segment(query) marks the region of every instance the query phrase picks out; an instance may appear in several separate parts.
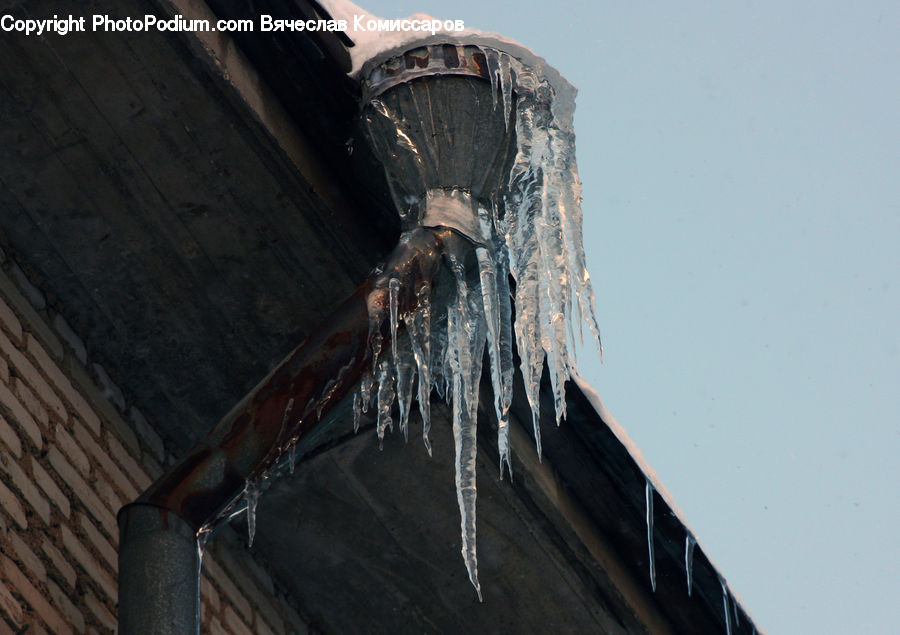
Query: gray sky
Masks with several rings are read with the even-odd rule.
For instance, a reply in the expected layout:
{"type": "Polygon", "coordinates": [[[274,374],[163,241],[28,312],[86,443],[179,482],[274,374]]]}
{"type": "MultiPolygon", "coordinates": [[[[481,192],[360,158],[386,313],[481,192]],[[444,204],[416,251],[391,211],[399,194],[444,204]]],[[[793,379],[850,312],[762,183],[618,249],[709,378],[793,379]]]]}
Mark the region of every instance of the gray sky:
{"type": "Polygon", "coordinates": [[[650,2],[610,3],[381,0],[359,3],[385,18],[423,12],[515,38],[543,56],[579,88],[576,117],[579,168],[584,185],[585,239],[606,352],[602,367],[591,352],[581,354],[581,370],[643,451],[707,551],[762,629],[772,633],[886,633],[900,621],[898,529],[900,340],[896,327],[900,306],[900,6],[897,2],[650,2]]]}

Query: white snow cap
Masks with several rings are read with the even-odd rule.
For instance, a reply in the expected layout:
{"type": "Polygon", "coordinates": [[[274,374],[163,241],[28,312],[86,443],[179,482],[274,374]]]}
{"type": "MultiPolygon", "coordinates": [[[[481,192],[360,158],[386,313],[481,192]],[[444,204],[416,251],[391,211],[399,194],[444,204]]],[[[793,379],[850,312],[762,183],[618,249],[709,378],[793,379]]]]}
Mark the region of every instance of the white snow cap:
{"type": "MultiPolygon", "coordinates": [[[[461,31],[443,31],[434,35],[421,31],[383,31],[363,29],[355,29],[356,19],[360,20],[363,26],[370,20],[384,19],[347,0],[319,0],[320,5],[327,10],[333,19],[346,21],[348,27],[346,34],[355,44],[349,50],[352,62],[352,69],[349,74],[353,76],[360,76],[364,67],[372,66],[366,62],[377,63],[407,50],[413,45],[418,46],[432,43],[475,44],[505,51],[541,73],[550,80],[558,92],[565,87],[572,92],[573,99],[575,88],[541,57],[520,43],[496,33],[467,28],[461,31]]],[[[416,13],[408,18],[414,20],[437,19],[426,14],[416,13]]]]}

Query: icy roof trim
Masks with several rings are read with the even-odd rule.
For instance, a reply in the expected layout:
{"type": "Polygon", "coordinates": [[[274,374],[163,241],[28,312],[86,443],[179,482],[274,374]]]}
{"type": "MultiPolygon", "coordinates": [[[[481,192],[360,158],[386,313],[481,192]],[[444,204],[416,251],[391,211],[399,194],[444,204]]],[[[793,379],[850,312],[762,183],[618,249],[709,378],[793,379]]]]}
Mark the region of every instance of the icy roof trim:
{"type": "MultiPolygon", "coordinates": [[[[712,559],[695,532],[684,519],[683,513],[675,504],[673,496],[662,484],[658,476],[644,457],[639,447],[629,436],[623,426],[620,425],[605,406],[597,391],[573,368],[570,372],[570,377],[590,403],[607,426],[613,433],[643,473],[654,489],[664,500],[674,515],[685,529],[692,537],[724,584],[727,584],[719,566],[712,559]]],[[[741,607],[742,611],[749,616],[746,606],[738,594],[728,584],[728,592],[741,607]]]]}

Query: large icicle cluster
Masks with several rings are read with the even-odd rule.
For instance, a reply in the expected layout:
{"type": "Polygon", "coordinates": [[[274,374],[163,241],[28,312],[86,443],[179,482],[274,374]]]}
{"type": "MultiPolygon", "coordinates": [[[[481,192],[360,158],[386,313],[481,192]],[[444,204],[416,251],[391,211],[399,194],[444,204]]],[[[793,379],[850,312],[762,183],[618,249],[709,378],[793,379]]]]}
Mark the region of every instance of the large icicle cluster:
{"type": "MultiPolygon", "coordinates": [[[[395,398],[399,406],[399,428],[406,437],[416,374],[418,403],[423,422],[423,439],[430,454],[430,395],[432,388],[451,404],[456,456],[456,487],[461,516],[462,550],[471,582],[481,595],[477,577],[475,508],[476,490],[475,475],[478,392],[485,346],[488,352],[496,415],[501,479],[505,468],[511,473],[508,418],[513,382],[513,337],[520,359],[526,395],[531,408],[537,451],[540,456],[539,398],[540,382],[545,360],[549,370],[557,424],[565,415],[565,383],[574,364],[575,332],[581,333],[581,321],[586,321],[599,346],[599,332],[593,310],[594,297],[584,259],[580,187],[577,173],[571,115],[573,91],[560,94],[546,76],[506,53],[485,49],[496,111],[515,127],[517,147],[505,187],[498,191],[488,207],[474,205],[472,212],[480,220],[481,236],[471,236],[477,270],[466,270],[463,254],[444,254],[455,287],[441,303],[432,302],[430,285],[415,290],[419,298],[416,311],[398,316],[397,303],[400,281],[391,279],[391,349],[381,356],[380,316],[370,330],[375,366],[361,384],[359,397],[354,400],[354,421],[357,426],[361,412],[376,409],[378,443],[393,424],[391,410],[395,398]],[[510,274],[516,286],[511,294],[510,274]]],[[[455,219],[448,216],[445,224],[426,208],[427,223],[460,228],[455,219]]]]}
{"type": "Polygon", "coordinates": [[[540,381],[545,358],[549,369],[557,424],[565,415],[565,383],[574,364],[575,326],[580,338],[582,321],[586,322],[600,347],[599,330],[594,313],[594,296],[585,262],[582,233],[581,188],[576,165],[574,136],[571,115],[575,105],[558,97],[550,81],[503,53],[487,56],[492,77],[497,77],[496,91],[502,93],[504,109],[509,107],[506,84],[511,81],[516,95],[515,127],[517,150],[505,195],[504,237],[512,274],[516,282],[515,319],[516,340],[527,397],[533,414],[535,438],[539,455],[541,446],[538,422],[540,381]]]}

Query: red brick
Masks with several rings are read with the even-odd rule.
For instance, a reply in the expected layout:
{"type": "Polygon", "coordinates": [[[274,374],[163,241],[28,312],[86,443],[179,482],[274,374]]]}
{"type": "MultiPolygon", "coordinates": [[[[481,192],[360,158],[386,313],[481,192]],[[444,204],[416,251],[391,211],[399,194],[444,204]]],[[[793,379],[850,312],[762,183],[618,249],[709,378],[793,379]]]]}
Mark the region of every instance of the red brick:
{"type": "Polygon", "coordinates": [[[209,631],[210,635],[228,635],[221,623],[216,617],[212,617],[210,621],[209,627],[209,631]]]}
{"type": "Polygon", "coordinates": [[[231,606],[225,607],[224,616],[225,623],[234,635],[253,635],[253,633],[243,620],[234,612],[231,606]]]}
{"type": "Polygon", "coordinates": [[[34,574],[38,581],[45,582],[47,574],[45,566],[39,557],[34,553],[17,532],[10,532],[9,538],[19,562],[23,564],[34,574]]]}
{"type": "Polygon", "coordinates": [[[61,526],[63,545],[84,569],[90,578],[94,580],[113,602],[117,603],[117,586],[111,574],[90,554],[88,550],[67,526],[61,526]]]}
{"type": "Polygon", "coordinates": [[[59,572],[69,587],[74,589],[76,578],[76,573],[73,567],[67,561],[61,552],[50,542],[45,538],[42,544],[42,550],[54,566],[59,572]]]}
{"type": "Polygon", "coordinates": [[[12,483],[19,491],[23,498],[47,525],[50,521],[50,508],[49,504],[29,477],[22,469],[12,456],[4,451],[0,451],[0,467],[10,476],[12,483]]]}
{"type": "Polygon", "coordinates": [[[85,515],[81,513],[80,518],[80,523],[88,539],[94,547],[106,561],[114,572],[117,568],[118,564],[117,552],[101,533],[85,515]]]}
{"type": "Polygon", "coordinates": [[[11,424],[15,427],[16,425],[26,433],[39,451],[43,446],[43,439],[39,428],[32,416],[5,384],[0,383],[0,402],[5,408],[11,417],[11,424]]]}
{"type": "Polygon", "coordinates": [[[99,620],[100,624],[111,631],[115,632],[117,627],[117,620],[102,602],[89,592],[85,592],[85,603],[91,611],[99,620]]]}
{"type": "Polygon", "coordinates": [[[86,428],[75,420],[73,427],[75,438],[93,457],[99,466],[110,478],[112,482],[125,496],[128,501],[134,500],[140,495],[137,489],[127,478],[90,434],[86,428]]]}
{"type": "Polygon", "coordinates": [[[281,620],[274,606],[272,599],[274,588],[271,578],[252,558],[246,550],[229,551],[219,554],[219,559],[245,597],[255,605],[258,611],[264,614],[268,622],[281,630],[281,620]]]}
{"type": "Polygon", "coordinates": [[[48,383],[33,364],[15,347],[4,334],[0,332],[0,349],[7,353],[10,362],[13,366],[18,376],[35,392],[40,396],[57,415],[64,419],[67,417],[64,406],[48,383]]]}
{"type": "Polygon", "coordinates": [[[70,600],[67,594],[62,591],[54,582],[50,581],[47,584],[50,598],[56,607],[58,607],[75,631],[80,633],[84,632],[85,626],[83,615],[70,600]]]}
{"type": "Polygon", "coordinates": [[[32,473],[34,480],[43,491],[47,494],[50,499],[60,510],[65,517],[69,519],[70,513],[70,504],[67,497],[52,478],[33,455],[31,461],[32,473]]]}
{"type": "Polygon", "coordinates": [[[117,514],[120,508],[124,505],[124,501],[119,496],[113,487],[109,483],[104,480],[100,480],[95,483],[96,490],[98,494],[107,504],[114,514],[117,514]]]}
{"type": "Polygon", "coordinates": [[[49,421],[49,415],[37,397],[25,383],[18,377],[12,378],[12,388],[13,392],[34,418],[46,427],[49,421]]]}
{"type": "Polygon", "coordinates": [[[62,479],[72,490],[79,499],[91,513],[108,535],[112,536],[118,532],[114,516],[100,500],[93,490],[84,480],[59,451],[54,446],[48,453],[48,458],[52,467],[62,479]]]}
{"type": "Polygon", "coordinates": [[[26,515],[19,502],[18,498],[15,493],[8,489],[4,484],[0,479],[0,507],[1,505],[24,531],[28,526],[26,515]]]}
{"type": "Polygon", "coordinates": [[[0,439],[17,459],[21,457],[21,443],[17,434],[1,415],[0,418],[0,439]]]}
{"type": "Polygon", "coordinates": [[[17,341],[21,341],[23,335],[21,325],[13,310],[9,306],[1,296],[0,299],[0,325],[9,333],[13,340],[17,341]]]}
{"type": "Polygon", "coordinates": [[[35,611],[45,624],[53,631],[57,633],[72,633],[73,631],[55,608],[49,604],[43,596],[30,582],[27,578],[18,568],[14,562],[5,556],[0,555],[2,561],[4,574],[16,590],[35,611]]]}
{"type": "Polygon", "coordinates": [[[0,608],[3,612],[14,624],[19,629],[23,624],[23,611],[21,606],[11,593],[4,583],[0,580],[0,608]]]}
{"type": "Polygon", "coordinates": [[[152,483],[145,471],[134,459],[115,436],[112,432],[107,431],[107,441],[112,455],[125,470],[140,490],[146,490],[152,483]]]}
{"type": "Polygon", "coordinates": [[[87,477],[90,471],[90,461],[84,452],[67,432],[62,424],[57,423],[55,430],[55,438],[56,446],[60,447],[79,471],[87,477]]]}
{"type": "Polygon", "coordinates": [[[213,611],[217,613],[220,609],[221,603],[219,595],[210,579],[205,574],[201,578],[201,594],[203,598],[210,606],[213,611]]]}
{"type": "Polygon", "coordinates": [[[209,554],[204,554],[202,564],[210,576],[233,604],[248,621],[252,619],[252,609],[249,602],[237,588],[229,576],[217,563],[209,554]]]}
{"type": "Polygon", "coordinates": [[[239,586],[245,589],[250,588],[258,588],[269,596],[273,596],[275,592],[273,581],[268,573],[253,557],[247,549],[232,549],[219,554],[220,559],[225,569],[231,573],[234,580],[239,586]],[[249,573],[253,579],[246,579],[249,573]]]}
{"type": "Polygon", "coordinates": [[[200,615],[201,633],[204,629],[210,616],[210,609],[206,602],[201,598],[200,607],[200,615]]]}
{"type": "Polygon", "coordinates": [[[74,410],[97,437],[100,433],[101,423],[99,418],[81,394],[73,385],[60,368],[51,358],[43,347],[33,336],[29,335],[28,340],[28,351],[48,377],[51,383],[58,388],[62,398],[70,404],[74,410]]]}
{"type": "Polygon", "coordinates": [[[245,596],[257,608],[257,620],[261,615],[265,620],[268,626],[278,633],[284,633],[283,621],[277,609],[277,605],[273,599],[275,591],[271,577],[252,557],[246,550],[229,550],[218,554],[220,560],[234,582],[245,596]]]}

